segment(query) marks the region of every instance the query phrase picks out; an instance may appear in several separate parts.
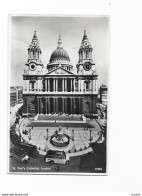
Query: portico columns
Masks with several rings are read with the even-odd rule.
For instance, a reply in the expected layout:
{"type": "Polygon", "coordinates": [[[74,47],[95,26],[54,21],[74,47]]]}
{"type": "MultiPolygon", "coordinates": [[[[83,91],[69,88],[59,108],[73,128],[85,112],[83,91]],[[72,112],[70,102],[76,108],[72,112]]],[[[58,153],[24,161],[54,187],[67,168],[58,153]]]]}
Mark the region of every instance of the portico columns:
{"type": "Polygon", "coordinates": [[[47,79],[45,79],[45,92],[47,92],[47,79]]]}
{"type": "Polygon", "coordinates": [[[53,78],[53,92],[55,92],[55,78],[53,78]]]}
{"type": "Polygon", "coordinates": [[[39,98],[39,113],[42,113],[42,105],[41,98],[39,98]]]}
{"type": "Polygon", "coordinates": [[[95,78],[95,92],[97,92],[97,80],[95,78]]]}
{"type": "Polygon", "coordinates": [[[50,79],[48,79],[48,93],[50,90],[50,79]]]}
{"type": "Polygon", "coordinates": [[[47,98],[48,100],[47,104],[48,102],[48,107],[47,110],[49,114],[50,112],[50,98],[47,98]]]}
{"type": "Polygon", "coordinates": [[[67,78],[65,78],[65,92],[67,92],[67,78]]]}
{"type": "Polygon", "coordinates": [[[67,98],[65,98],[65,113],[67,113],[67,98]]]}
{"type": "Polygon", "coordinates": [[[64,98],[62,98],[62,110],[64,114],[64,98]]]}
{"type": "Polygon", "coordinates": [[[45,112],[47,115],[47,98],[45,98],[45,112]]]}
{"type": "Polygon", "coordinates": [[[73,98],[73,114],[75,114],[75,98],[73,98]]]}
{"type": "Polygon", "coordinates": [[[38,111],[38,115],[39,113],[39,98],[37,98],[37,105],[38,109],[37,107],[38,111]]]}
{"type": "Polygon", "coordinates": [[[62,90],[64,93],[64,78],[62,78],[62,90]]]}
{"type": "Polygon", "coordinates": [[[55,113],[55,98],[53,98],[53,110],[54,108],[53,112],[55,113]]]}
{"type": "Polygon", "coordinates": [[[75,79],[73,80],[74,84],[74,92],[75,90],[75,79]]]}
{"type": "Polygon", "coordinates": [[[58,98],[56,98],[56,113],[58,113],[58,98]]]}
{"type": "Polygon", "coordinates": [[[82,98],[79,97],[79,114],[82,114],[82,98]]]}
{"type": "Polygon", "coordinates": [[[58,91],[58,78],[56,78],[56,91],[58,91]]]}
{"type": "Polygon", "coordinates": [[[71,93],[72,91],[72,78],[70,79],[71,81],[71,93]]]}
{"type": "Polygon", "coordinates": [[[70,98],[71,100],[71,115],[72,113],[72,97],[70,98]]]}

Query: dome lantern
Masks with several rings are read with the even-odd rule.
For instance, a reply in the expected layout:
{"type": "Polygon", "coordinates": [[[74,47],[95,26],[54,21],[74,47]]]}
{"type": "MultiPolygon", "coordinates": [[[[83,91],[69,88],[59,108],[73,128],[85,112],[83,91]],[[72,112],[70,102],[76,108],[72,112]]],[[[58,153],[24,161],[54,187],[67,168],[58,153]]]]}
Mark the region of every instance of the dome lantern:
{"type": "Polygon", "coordinates": [[[61,35],[59,34],[58,44],[57,49],[62,48],[61,45],[62,44],[61,35]]]}

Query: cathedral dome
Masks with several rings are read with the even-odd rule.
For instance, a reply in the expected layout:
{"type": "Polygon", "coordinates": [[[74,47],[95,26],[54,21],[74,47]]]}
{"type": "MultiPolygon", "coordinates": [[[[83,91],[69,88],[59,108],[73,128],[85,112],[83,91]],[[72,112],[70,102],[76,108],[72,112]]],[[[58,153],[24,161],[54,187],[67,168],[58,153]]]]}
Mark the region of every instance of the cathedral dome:
{"type": "Polygon", "coordinates": [[[61,61],[59,60],[63,61],[61,60],[66,61],[70,61],[68,53],[61,47],[57,47],[57,49],[53,51],[53,53],[51,55],[50,59],[50,63],[57,61],[61,61]]]}
{"type": "Polygon", "coordinates": [[[66,63],[66,61],[70,62],[69,56],[67,52],[62,48],[64,47],[61,47],[62,42],[61,39],[60,34],[59,36],[57,49],[53,51],[52,55],[51,53],[50,62],[49,60],[50,63],[65,61],[66,63]]]}

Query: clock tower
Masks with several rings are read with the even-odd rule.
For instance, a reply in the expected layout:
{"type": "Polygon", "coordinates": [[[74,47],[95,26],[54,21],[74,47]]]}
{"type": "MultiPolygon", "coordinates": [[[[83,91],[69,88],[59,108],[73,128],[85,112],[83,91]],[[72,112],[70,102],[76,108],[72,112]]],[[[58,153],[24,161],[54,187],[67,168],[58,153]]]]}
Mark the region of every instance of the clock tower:
{"type": "Polygon", "coordinates": [[[95,71],[95,64],[92,59],[92,53],[93,49],[88,39],[86,32],[86,30],[84,30],[84,34],[80,48],[78,54],[79,52],[79,60],[77,66],[77,73],[81,75],[90,75],[94,73],[95,71]]]}
{"type": "Polygon", "coordinates": [[[36,75],[34,74],[40,74],[42,73],[43,65],[40,58],[41,54],[42,53],[40,48],[38,39],[36,33],[36,31],[35,31],[33,36],[32,41],[28,49],[28,59],[26,65],[25,63],[26,67],[26,70],[25,68],[24,73],[34,75],[32,74],[36,75]]]}
{"type": "MultiPolygon", "coordinates": [[[[78,63],[76,67],[77,67],[78,81],[78,91],[86,95],[89,94],[87,95],[95,96],[95,98],[92,98],[96,100],[96,95],[98,94],[97,83],[98,75],[96,71],[95,63],[93,61],[92,57],[92,53],[93,49],[90,43],[86,33],[86,30],[84,30],[84,33],[81,45],[79,49],[79,59],[78,63]]],[[[87,99],[89,100],[91,104],[91,97],[87,99]]]]}

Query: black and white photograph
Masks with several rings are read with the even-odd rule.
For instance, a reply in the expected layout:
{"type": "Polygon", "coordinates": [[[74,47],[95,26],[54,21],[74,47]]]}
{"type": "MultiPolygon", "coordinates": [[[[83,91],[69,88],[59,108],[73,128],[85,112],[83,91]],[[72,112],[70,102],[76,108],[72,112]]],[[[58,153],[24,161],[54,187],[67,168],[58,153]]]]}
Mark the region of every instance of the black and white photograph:
{"type": "Polygon", "coordinates": [[[0,47],[1,61],[0,90],[1,94],[0,101],[0,196],[127,196],[142,196],[142,144],[141,140],[142,136],[141,126],[142,96],[141,87],[142,81],[141,50],[142,40],[141,13],[142,1],[124,0],[90,0],[86,1],[46,0],[26,0],[22,1],[14,0],[1,1],[0,12],[0,47]]]}
{"type": "Polygon", "coordinates": [[[109,16],[87,17],[60,17],[38,16],[11,16],[10,19],[10,79],[10,109],[9,168],[9,172],[20,173],[41,173],[82,174],[107,175],[107,118],[108,96],[108,87],[107,78],[109,63],[109,16]]]}

